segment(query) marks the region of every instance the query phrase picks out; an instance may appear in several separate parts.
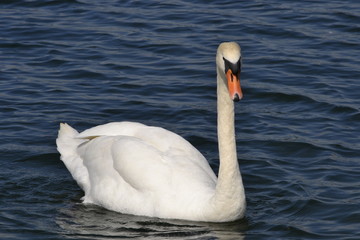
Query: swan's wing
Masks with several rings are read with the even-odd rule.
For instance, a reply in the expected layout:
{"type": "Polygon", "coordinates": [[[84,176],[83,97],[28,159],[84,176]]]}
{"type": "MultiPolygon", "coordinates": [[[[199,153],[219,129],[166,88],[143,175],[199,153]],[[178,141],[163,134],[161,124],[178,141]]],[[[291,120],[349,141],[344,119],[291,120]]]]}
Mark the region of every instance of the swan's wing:
{"type": "Polygon", "coordinates": [[[158,192],[167,189],[168,180],[171,176],[171,172],[167,161],[162,152],[138,138],[130,136],[118,136],[120,137],[115,137],[113,145],[111,150],[114,162],[114,168],[125,181],[134,188],[141,191],[154,191],[158,192]]]}
{"type": "MultiPolygon", "coordinates": [[[[193,165],[192,168],[201,168],[212,180],[216,182],[216,177],[208,162],[202,154],[186,140],[180,136],[168,130],[158,127],[145,126],[144,124],[131,122],[113,122],[88,129],[78,135],[77,138],[86,138],[91,139],[97,136],[125,136],[137,138],[141,142],[153,147],[160,154],[169,158],[173,158],[173,161],[181,159],[189,164],[193,165]]],[[[138,147],[133,146],[130,151],[134,151],[141,152],[142,145],[138,147]]],[[[126,148],[122,148],[117,144],[119,151],[127,152],[126,148]]],[[[118,153],[123,156],[124,154],[118,153]]]]}
{"type": "Polygon", "coordinates": [[[170,212],[175,216],[181,216],[186,213],[183,208],[189,208],[190,213],[202,208],[198,204],[213,196],[216,184],[216,177],[203,155],[184,139],[178,135],[162,128],[145,126],[137,123],[122,122],[103,125],[92,128],[81,133],[65,134],[66,138],[59,133],[60,152],[67,166],[72,164],[71,160],[76,159],[76,164],[79,168],[67,167],[79,184],[87,186],[83,188],[85,192],[84,202],[95,203],[118,212],[152,216],[168,216],[170,212]],[[76,177],[78,173],[86,177],[86,181],[76,177]],[[67,157],[70,152],[73,158],[67,157]],[[69,150],[65,147],[70,145],[69,150]]]}
{"type": "MultiPolygon", "coordinates": [[[[84,202],[94,203],[98,204],[106,208],[125,213],[152,216],[165,216],[170,212],[177,212],[176,214],[183,214],[184,208],[198,203],[202,203],[201,199],[208,199],[214,193],[216,182],[199,164],[193,164],[197,161],[186,157],[178,150],[171,153],[165,153],[151,145],[136,137],[132,136],[100,136],[89,141],[79,146],[78,150],[80,157],[83,161],[89,173],[90,185],[90,190],[85,193],[84,202]]],[[[201,209],[198,205],[196,209],[201,209]]]]}
{"type": "Polygon", "coordinates": [[[143,202],[136,189],[124,179],[114,167],[114,159],[111,150],[117,137],[109,136],[101,136],[88,141],[78,146],[77,150],[79,158],[82,159],[84,166],[89,174],[89,188],[85,191],[85,196],[83,197],[84,203],[88,203],[97,204],[111,210],[118,211],[124,213],[134,214],[138,215],[151,214],[149,211],[150,207],[143,202]]]}
{"type": "Polygon", "coordinates": [[[116,137],[111,151],[114,159],[114,167],[124,180],[137,189],[141,189],[160,193],[163,195],[167,193],[176,191],[174,188],[178,188],[177,191],[182,190],[194,193],[193,188],[197,188],[197,190],[201,190],[215,187],[216,179],[212,170],[207,170],[206,166],[201,165],[197,155],[191,155],[186,150],[182,149],[171,148],[166,151],[162,151],[155,147],[151,144],[135,137],[123,136],[121,137],[116,137]]]}
{"type": "Polygon", "coordinates": [[[100,136],[132,136],[137,132],[144,128],[145,127],[146,128],[147,126],[143,124],[135,122],[128,122],[125,121],[121,122],[113,122],[101,125],[96,126],[88,129],[80,133],[77,137],[78,138],[87,138],[89,139],[100,136]]]}

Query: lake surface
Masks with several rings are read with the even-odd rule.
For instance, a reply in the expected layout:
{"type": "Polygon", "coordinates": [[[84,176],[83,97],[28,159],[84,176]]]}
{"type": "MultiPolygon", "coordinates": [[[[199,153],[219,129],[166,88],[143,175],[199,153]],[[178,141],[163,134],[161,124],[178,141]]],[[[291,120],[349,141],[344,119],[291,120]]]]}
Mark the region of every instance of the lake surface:
{"type": "Polygon", "coordinates": [[[0,2],[0,188],[0,239],[270,239],[360,239],[360,1],[211,1],[155,1],[36,0],[18,1],[5,0],[0,2]],[[59,122],[66,122],[81,131],[87,128],[108,122],[129,120],[164,127],[183,136],[204,154],[216,173],[218,169],[216,126],[216,86],[215,57],[217,45],[223,41],[236,41],[242,46],[243,66],[241,77],[244,97],[236,106],[236,127],[238,155],[245,186],[248,206],[245,219],[227,224],[202,223],[131,216],[81,204],[82,192],[59,159],[55,144],[59,122]]]}

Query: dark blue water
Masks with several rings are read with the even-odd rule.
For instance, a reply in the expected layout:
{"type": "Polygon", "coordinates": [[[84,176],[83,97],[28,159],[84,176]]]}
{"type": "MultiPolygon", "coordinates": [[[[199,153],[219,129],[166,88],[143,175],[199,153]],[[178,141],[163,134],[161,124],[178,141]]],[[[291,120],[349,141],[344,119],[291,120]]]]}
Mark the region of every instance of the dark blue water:
{"type": "Polygon", "coordinates": [[[39,0],[16,1],[2,0],[0,7],[0,239],[110,239],[115,238],[185,239],[360,239],[360,1],[211,1],[151,1],[39,0]],[[242,46],[243,58],[242,82],[244,99],[236,105],[236,126],[239,160],[246,190],[248,208],[245,220],[223,224],[198,223],[130,216],[105,210],[99,207],[82,205],[80,199],[83,194],[59,159],[55,144],[59,122],[66,122],[81,130],[106,122],[129,120],[164,127],[182,135],[191,142],[205,155],[216,172],[218,167],[216,120],[215,52],[220,41],[237,41],[242,46]]]}

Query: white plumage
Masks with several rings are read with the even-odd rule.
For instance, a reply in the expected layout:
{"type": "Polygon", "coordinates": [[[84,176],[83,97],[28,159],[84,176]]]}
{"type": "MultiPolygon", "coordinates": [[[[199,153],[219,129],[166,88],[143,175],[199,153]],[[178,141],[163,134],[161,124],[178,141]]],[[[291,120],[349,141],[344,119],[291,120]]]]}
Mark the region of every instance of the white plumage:
{"type": "MultiPolygon", "coordinates": [[[[218,132],[220,156],[219,180],[215,175],[204,156],[187,141],[179,135],[159,127],[152,127],[132,122],[116,122],[94,127],[79,133],[67,124],[61,124],[57,140],[57,144],[62,160],[78,184],[85,191],[84,203],[91,203],[100,205],[108,209],[128,214],[165,218],[182,219],[198,221],[230,221],[243,217],[245,210],[245,195],[236,155],[236,147],[234,133],[234,106],[226,82],[225,64],[223,58],[233,62],[241,58],[240,47],[235,43],[224,43],[219,46],[217,55],[218,87],[218,132]]],[[[242,95],[241,91],[238,96],[242,95]]]]}

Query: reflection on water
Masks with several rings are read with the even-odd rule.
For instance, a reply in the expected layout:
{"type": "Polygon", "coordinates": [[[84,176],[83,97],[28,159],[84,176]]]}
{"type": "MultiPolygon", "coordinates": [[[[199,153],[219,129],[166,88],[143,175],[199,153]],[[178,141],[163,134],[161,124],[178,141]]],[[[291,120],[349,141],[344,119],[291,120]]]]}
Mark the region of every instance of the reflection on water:
{"type": "Polygon", "coordinates": [[[139,1],[51,0],[11,1],[0,1],[0,125],[1,131],[0,156],[0,239],[102,239],[117,238],[238,239],[245,234],[252,239],[360,239],[360,193],[360,143],[359,139],[360,125],[360,52],[359,43],[360,1],[270,1],[187,1],[139,1]],[[247,220],[224,224],[198,223],[130,216],[110,212],[101,208],[74,203],[73,199],[81,199],[81,191],[59,159],[55,144],[59,122],[66,121],[79,130],[112,121],[137,121],[156,126],[162,126],[183,136],[205,155],[216,172],[218,168],[216,128],[216,72],[214,60],[217,44],[228,40],[239,42],[243,52],[242,84],[245,98],[236,106],[236,118],[238,153],[247,199],[247,220]]]}
{"type": "Polygon", "coordinates": [[[114,212],[92,205],[77,204],[67,208],[61,209],[56,219],[56,223],[64,230],[62,234],[65,236],[80,239],[89,238],[94,239],[125,238],[134,238],[167,239],[167,238],[176,239],[244,239],[244,231],[248,228],[248,224],[246,220],[242,220],[229,223],[216,223],[194,222],[178,220],[170,220],[137,216],[127,215],[114,212]]]}

